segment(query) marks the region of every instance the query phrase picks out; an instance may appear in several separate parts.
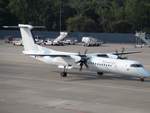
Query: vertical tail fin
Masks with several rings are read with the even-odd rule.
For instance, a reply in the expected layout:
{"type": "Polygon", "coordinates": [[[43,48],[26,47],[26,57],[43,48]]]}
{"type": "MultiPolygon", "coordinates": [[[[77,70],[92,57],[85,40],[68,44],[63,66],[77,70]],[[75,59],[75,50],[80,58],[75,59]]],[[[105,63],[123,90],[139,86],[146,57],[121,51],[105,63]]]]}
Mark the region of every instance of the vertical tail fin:
{"type": "Polygon", "coordinates": [[[34,44],[33,36],[31,32],[31,29],[34,27],[30,25],[19,24],[18,26],[20,29],[22,40],[25,52],[26,51],[34,51],[38,50],[38,49],[35,43],[34,44]]]}
{"type": "Polygon", "coordinates": [[[43,47],[39,45],[35,44],[32,33],[31,32],[32,29],[35,28],[44,28],[46,27],[36,26],[33,27],[32,25],[20,24],[18,26],[20,29],[22,40],[24,48],[24,49],[23,53],[26,54],[36,54],[34,53],[38,54],[36,53],[43,54],[48,54],[53,52],[57,52],[53,50],[48,48],[43,47]]]}

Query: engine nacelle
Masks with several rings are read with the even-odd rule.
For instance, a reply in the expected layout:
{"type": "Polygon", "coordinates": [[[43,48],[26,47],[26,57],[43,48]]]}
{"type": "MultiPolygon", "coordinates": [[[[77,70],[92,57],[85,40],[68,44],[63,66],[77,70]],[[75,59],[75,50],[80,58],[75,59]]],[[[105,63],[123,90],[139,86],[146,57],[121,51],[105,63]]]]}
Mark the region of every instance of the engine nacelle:
{"type": "Polygon", "coordinates": [[[107,54],[109,58],[118,59],[118,56],[116,55],[111,54],[107,54]]]}

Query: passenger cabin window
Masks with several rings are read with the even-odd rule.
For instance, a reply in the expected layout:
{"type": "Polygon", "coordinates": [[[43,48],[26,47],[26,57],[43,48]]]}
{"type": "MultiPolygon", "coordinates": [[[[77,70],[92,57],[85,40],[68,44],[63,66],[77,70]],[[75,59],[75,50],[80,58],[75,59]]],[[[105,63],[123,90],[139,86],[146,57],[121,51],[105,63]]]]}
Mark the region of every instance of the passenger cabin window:
{"type": "Polygon", "coordinates": [[[139,64],[131,64],[131,67],[138,67],[136,68],[140,67],[143,67],[143,65],[139,64]]]}
{"type": "Polygon", "coordinates": [[[108,58],[109,58],[107,54],[98,54],[97,56],[99,57],[108,58]]]}

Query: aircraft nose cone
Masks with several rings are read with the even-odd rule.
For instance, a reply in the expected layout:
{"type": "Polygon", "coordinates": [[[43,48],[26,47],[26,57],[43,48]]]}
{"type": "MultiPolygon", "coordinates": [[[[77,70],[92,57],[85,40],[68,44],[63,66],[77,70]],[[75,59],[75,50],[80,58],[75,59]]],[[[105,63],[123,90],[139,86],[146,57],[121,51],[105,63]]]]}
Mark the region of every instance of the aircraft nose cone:
{"type": "Polygon", "coordinates": [[[142,77],[150,77],[150,72],[149,72],[143,68],[141,68],[137,70],[137,75],[141,76],[142,77]]]}
{"type": "Polygon", "coordinates": [[[146,71],[148,70],[143,70],[142,74],[143,74],[144,77],[150,77],[150,72],[146,71]]]}

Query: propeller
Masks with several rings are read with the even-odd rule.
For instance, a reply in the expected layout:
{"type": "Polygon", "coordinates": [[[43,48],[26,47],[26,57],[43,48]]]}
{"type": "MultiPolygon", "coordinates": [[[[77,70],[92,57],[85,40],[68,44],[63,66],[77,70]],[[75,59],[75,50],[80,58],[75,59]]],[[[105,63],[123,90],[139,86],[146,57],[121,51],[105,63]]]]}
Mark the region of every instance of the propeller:
{"type": "Polygon", "coordinates": [[[86,54],[87,54],[87,49],[85,50],[83,55],[80,54],[80,51],[79,53],[79,57],[80,55],[81,59],[75,63],[79,63],[80,67],[80,69],[78,70],[82,71],[84,65],[87,69],[89,67],[87,63],[88,59],[89,59],[86,54]]]}
{"type": "Polygon", "coordinates": [[[118,51],[117,49],[115,55],[119,56],[118,57],[118,59],[127,59],[127,57],[123,56],[124,52],[125,52],[125,48],[123,47],[121,51],[122,52],[118,52],[118,51]]]}

